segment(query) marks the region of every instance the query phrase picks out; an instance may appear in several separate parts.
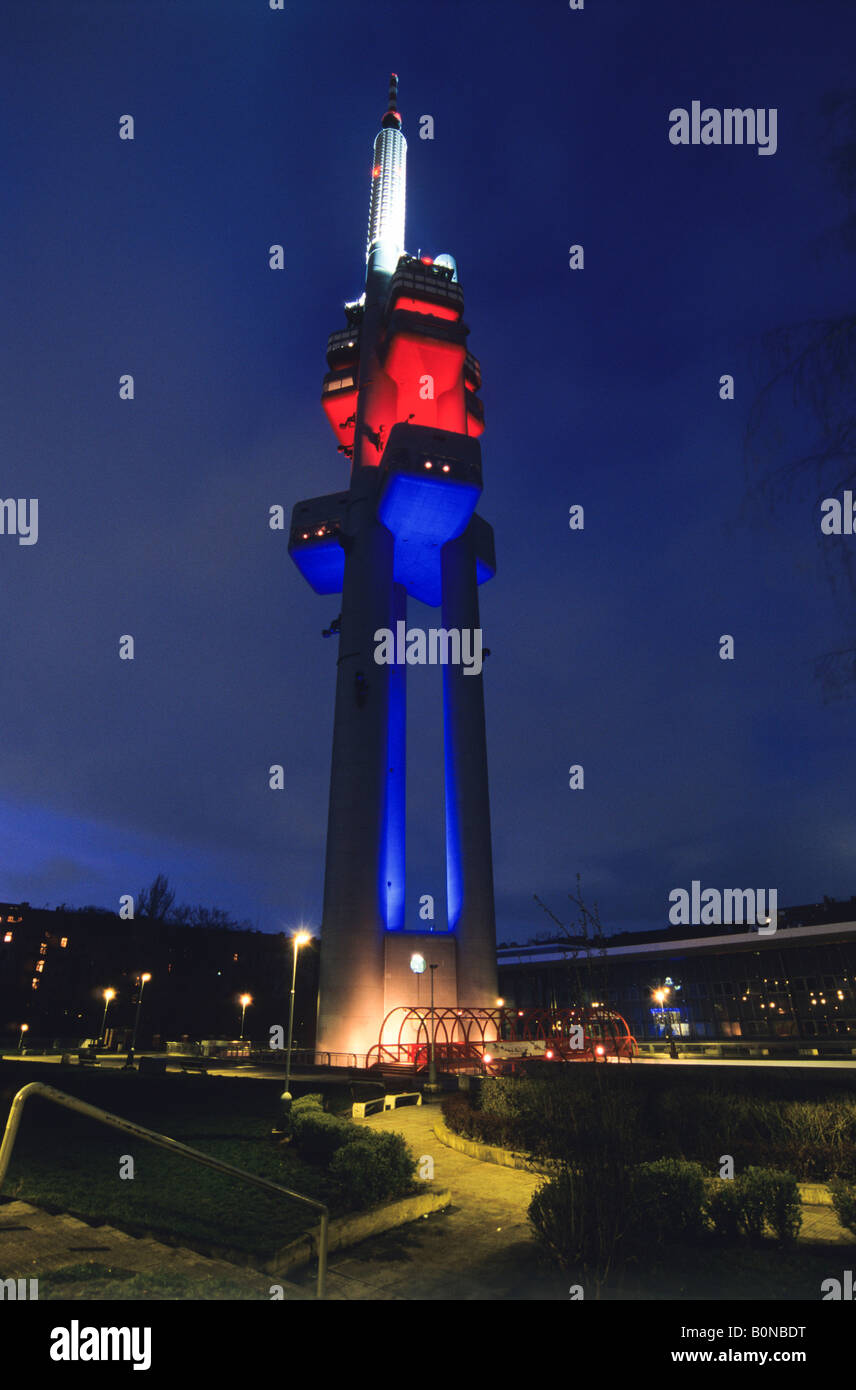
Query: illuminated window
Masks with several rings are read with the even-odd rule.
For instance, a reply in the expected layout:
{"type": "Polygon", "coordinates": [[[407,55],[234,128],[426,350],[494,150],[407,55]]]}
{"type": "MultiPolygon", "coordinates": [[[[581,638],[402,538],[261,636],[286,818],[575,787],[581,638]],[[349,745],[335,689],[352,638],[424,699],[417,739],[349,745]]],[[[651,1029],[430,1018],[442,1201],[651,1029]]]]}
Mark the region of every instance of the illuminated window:
{"type": "Polygon", "coordinates": [[[13,938],[13,932],[9,931],[4,934],[4,943],[10,943],[13,938]]]}
{"type": "Polygon", "coordinates": [[[38,987],[39,983],[38,977],[33,977],[31,984],[31,988],[35,991],[38,987]]]}
{"type": "Polygon", "coordinates": [[[39,960],[36,965],[36,969],[37,973],[42,973],[44,969],[44,964],[45,964],[44,960],[39,960]]]}
{"type": "Polygon", "coordinates": [[[61,937],[60,944],[61,948],[66,948],[68,943],[68,937],[61,937]]]}
{"type": "Polygon", "coordinates": [[[238,961],[238,953],[234,953],[233,957],[233,961],[236,962],[238,961]]]}
{"type": "Polygon", "coordinates": [[[40,956],[45,956],[47,952],[47,947],[46,943],[42,942],[40,946],[40,956]]]}

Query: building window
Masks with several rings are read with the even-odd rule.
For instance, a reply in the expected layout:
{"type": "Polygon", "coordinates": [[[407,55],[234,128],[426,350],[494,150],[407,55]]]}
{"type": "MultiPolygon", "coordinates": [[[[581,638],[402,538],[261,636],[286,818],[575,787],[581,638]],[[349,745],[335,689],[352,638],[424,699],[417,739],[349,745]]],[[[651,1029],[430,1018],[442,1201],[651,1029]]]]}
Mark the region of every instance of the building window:
{"type": "Polygon", "coordinates": [[[60,944],[61,948],[66,948],[68,943],[68,938],[63,936],[60,940],[60,944]]]}
{"type": "Polygon", "coordinates": [[[4,935],[4,943],[10,943],[13,938],[13,934],[11,931],[7,931],[4,935]]]}
{"type": "Polygon", "coordinates": [[[31,984],[31,988],[35,991],[38,987],[39,983],[38,977],[33,977],[31,984]]]}
{"type": "Polygon", "coordinates": [[[40,956],[45,956],[47,952],[47,947],[46,943],[42,942],[40,946],[40,956]]]}
{"type": "Polygon", "coordinates": [[[234,953],[233,958],[233,962],[238,962],[238,953],[234,953]]]}
{"type": "Polygon", "coordinates": [[[43,960],[39,960],[36,965],[36,969],[37,973],[42,973],[44,969],[45,962],[43,960]]]}

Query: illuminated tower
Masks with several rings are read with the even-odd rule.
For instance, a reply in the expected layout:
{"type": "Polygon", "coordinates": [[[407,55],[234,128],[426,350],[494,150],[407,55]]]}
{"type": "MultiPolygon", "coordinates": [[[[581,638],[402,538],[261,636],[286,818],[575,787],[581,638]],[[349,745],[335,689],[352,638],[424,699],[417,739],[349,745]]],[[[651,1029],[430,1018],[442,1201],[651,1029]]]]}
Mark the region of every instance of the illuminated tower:
{"type": "Polygon", "coordinates": [[[397,77],[391,77],[388,109],[374,144],[364,295],[346,306],[346,327],[330,336],[321,400],[341,452],[352,461],[349,489],[295,505],[288,551],[316,594],[342,594],[323,912],[317,1050],[364,1055],[378,1041],[383,1019],[394,1007],[413,1003],[414,979],[408,968],[411,954],[421,951],[436,964],[437,1005],[493,1006],[497,989],[494,903],[482,676],[450,663],[443,668],[448,933],[417,934],[415,913],[405,916],[406,665],[376,662],[377,631],[404,632],[408,594],[441,610],[441,629],[479,630],[478,585],[495,573],[492,528],[474,513],[482,485],[479,437],[484,426],[478,361],[466,350],[463,298],[452,257],[411,257],[404,253],[406,145],[397,108],[397,77]]]}

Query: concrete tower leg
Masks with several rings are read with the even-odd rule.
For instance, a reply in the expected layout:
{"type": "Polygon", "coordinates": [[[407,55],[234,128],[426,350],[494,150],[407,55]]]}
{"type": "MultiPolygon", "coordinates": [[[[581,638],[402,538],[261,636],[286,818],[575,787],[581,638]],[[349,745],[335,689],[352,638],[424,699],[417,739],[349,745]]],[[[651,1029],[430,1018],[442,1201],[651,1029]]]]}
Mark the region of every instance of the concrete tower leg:
{"type": "MultiPolygon", "coordinates": [[[[497,997],[496,939],[483,683],[482,674],[465,674],[465,667],[449,663],[443,669],[446,826],[447,898],[449,926],[457,935],[457,992],[460,1005],[491,1008],[497,997]]],[[[445,544],[441,556],[442,586],[442,622],[444,629],[478,629],[480,625],[475,551],[472,524],[462,536],[445,544]]]]}
{"type": "Polygon", "coordinates": [[[394,627],[397,600],[393,580],[394,540],[375,516],[375,488],[369,480],[356,491],[350,507],[343,588],[328,825],[316,1048],[320,1051],[364,1053],[377,1041],[384,1000],[384,931],[388,898],[385,886],[398,851],[389,860],[390,842],[387,825],[396,785],[389,775],[391,674],[396,668],[374,662],[375,630],[394,627]]]}
{"type": "MultiPolygon", "coordinates": [[[[385,924],[388,931],[402,930],[405,926],[406,851],[406,665],[389,666],[389,684],[388,751],[386,776],[385,837],[385,854],[381,866],[380,897],[385,906],[385,924]]],[[[407,621],[407,593],[402,585],[394,584],[392,631],[396,631],[397,621],[407,621]]]]}

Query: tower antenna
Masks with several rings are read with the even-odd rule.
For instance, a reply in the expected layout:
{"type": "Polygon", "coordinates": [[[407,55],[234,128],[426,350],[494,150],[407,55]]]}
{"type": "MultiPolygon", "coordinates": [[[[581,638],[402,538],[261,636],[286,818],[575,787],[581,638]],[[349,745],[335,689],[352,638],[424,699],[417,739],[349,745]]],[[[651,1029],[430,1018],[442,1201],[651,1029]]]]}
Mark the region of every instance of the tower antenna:
{"type": "Polygon", "coordinates": [[[382,120],[382,127],[387,128],[401,129],[401,117],[398,111],[398,76],[395,72],[390,75],[388,102],[388,108],[382,120]]]}

